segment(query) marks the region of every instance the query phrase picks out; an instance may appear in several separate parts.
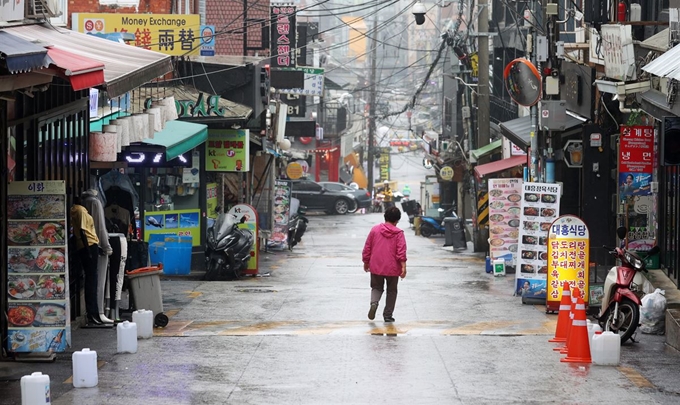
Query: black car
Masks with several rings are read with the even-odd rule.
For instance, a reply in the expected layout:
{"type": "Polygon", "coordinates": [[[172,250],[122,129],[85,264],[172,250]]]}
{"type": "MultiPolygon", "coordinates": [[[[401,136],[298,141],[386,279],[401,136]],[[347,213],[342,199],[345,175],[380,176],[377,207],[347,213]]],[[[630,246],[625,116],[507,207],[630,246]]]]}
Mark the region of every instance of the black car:
{"type": "Polygon", "coordinates": [[[345,192],[329,190],[320,184],[310,180],[298,180],[292,182],[292,196],[300,200],[300,204],[306,206],[309,211],[323,211],[327,213],[334,214],[343,215],[349,212],[353,212],[357,209],[358,203],[354,196],[345,192]]]}
{"type": "Polygon", "coordinates": [[[358,203],[357,209],[369,208],[372,204],[372,199],[371,195],[367,190],[363,189],[356,189],[339,182],[319,182],[322,186],[331,191],[338,191],[353,195],[358,203]]]}

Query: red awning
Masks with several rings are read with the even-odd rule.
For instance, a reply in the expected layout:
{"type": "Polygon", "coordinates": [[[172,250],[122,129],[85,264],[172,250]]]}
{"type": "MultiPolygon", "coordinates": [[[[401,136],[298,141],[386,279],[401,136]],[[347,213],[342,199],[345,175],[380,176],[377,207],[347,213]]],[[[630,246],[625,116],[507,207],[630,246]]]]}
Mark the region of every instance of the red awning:
{"type": "Polygon", "coordinates": [[[500,160],[485,164],[476,166],[474,170],[478,177],[483,177],[489,174],[498,172],[518,166],[523,165],[527,163],[527,156],[523,155],[521,156],[516,156],[506,159],[500,160]]]}
{"type": "Polygon", "coordinates": [[[104,72],[105,65],[101,62],[78,55],[53,46],[48,48],[48,55],[52,60],[54,65],[61,69],[75,91],[86,89],[102,85],[105,83],[104,72]]]}

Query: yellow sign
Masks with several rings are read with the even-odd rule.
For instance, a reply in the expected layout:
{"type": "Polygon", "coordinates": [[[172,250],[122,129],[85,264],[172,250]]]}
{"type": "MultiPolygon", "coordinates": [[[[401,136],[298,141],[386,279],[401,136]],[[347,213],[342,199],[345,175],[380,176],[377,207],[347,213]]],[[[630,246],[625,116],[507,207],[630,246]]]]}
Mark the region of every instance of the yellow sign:
{"type": "Polygon", "coordinates": [[[218,215],[216,209],[218,204],[218,200],[217,193],[218,187],[217,183],[207,183],[206,186],[206,217],[213,219],[217,219],[218,215]]]}
{"type": "Polygon", "coordinates": [[[548,236],[547,262],[548,266],[546,303],[548,311],[558,311],[562,295],[563,283],[567,281],[572,288],[579,287],[584,302],[588,303],[589,259],[589,231],[582,219],[572,215],[565,215],[558,218],[551,224],[548,236]]]}
{"type": "Polygon", "coordinates": [[[292,162],[287,165],[286,169],[286,173],[289,179],[290,179],[294,180],[299,179],[303,176],[304,172],[303,168],[301,164],[296,162],[292,162]]]}
{"type": "Polygon", "coordinates": [[[454,175],[454,171],[452,167],[448,166],[443,166],[440,170],[440,176],[442,180],[448,181],[452,180],[454,175]]]}
{"type": "Polygon", "coordinates": [[[473,77],[478,77],[479,75],[479,66],[478,68],[479,61],[479,57],[477,53],[474,53],[470,55],[470,63],[473,77]]]}
{"type": "Polygon", "coordinates": [[[129,33],[134,35],[134,40],[131,45],[173,56],[198,55],[201,47],[201,27],[199,15],[181,14],[126,14],[104,13],[73,13],[72,18],[72,29],[84,33],[99,36],[115,33],[129,33]]]}
{"type": "Polygon", "coordinates": [[[239,129],[240,130],[226,129],[208,129],[208,139],[205,143],[206,151],[206,171],[239,172],[246,172],[250,170],[250,166],[249,159],[250,155],[249,148],[249,130],[239,129]]]}

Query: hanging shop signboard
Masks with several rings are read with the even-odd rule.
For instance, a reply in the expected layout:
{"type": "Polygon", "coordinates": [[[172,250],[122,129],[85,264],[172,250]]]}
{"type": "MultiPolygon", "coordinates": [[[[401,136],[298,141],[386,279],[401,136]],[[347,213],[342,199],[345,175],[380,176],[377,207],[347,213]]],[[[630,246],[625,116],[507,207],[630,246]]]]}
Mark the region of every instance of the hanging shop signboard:
{"type": "Polygon", "coordinates": [[[587,305],[589,298],[588,294],[589,274],[589,231],[582,219],[572,215],[566,215],[558,218],[551,225],[548,237],[548,263],[547,296],[546,303],[547,311],[555,312],[559,310],[564,282],[568,282],[571,288],[578,287],[581,292],[581,297],[587,305]]]}
{"type": "Polygon", "coordinates": [[[522,179],[514,178],[506,179],[488,179],[489,211],[489,229],[495,231],[490,236],[490,257],[492,260],[501,259],[505,260],[507,266],[514,266],[517,254],[521,208],[520,206],[522,187],[522,179]]]}
{"type": "MultiPolygon", "coordinates": [[[[516,282],[515,291],[520,295],[528,295],[534,298],[545,299],[547,290],[546,282],[548,270],[547,263],[548,255],[547,248],[548,232],[552,223],[559,215],[559,204],[561,193],[561,185],[553,183],[523,183],[522,188],[518,246],[516,260],[516,282]]],[[[489,230],[492,235],[493,230],[489,230]]]]}
{"type": "Polygon", "coordinates": [[[291,195],[291,181],[276,180],[274,188],[273,223],[273,229],[269,246],[276,249],[286,249],[288,241],[288,223],[290,215],[291,195]]]}
{"type": "Polygon", "coordinates": [[[200,221],[200,210],[197,209],[193,210],[148,211],[144,214],[144,241],[149,243],[150,235],[155,234],[185,236],[192,236],[192,246],[201,246],[200,221]]]}
{"type": "Polygon", "coordinates": [[[201,36],[201,27],[199,14],[127,14],[105,13],[72,13],[72,30],[98,36],[114,33],[132,33],[135,38],[131,45],[173,56],[179,56],[198,55],[202,45],[201,36]]]}
{"type": "Polygon", "coordinates": [[[259,246],[258,230],[259,228],[259,218],[255,209],[255,208],[247,204],[237,204],[230,209],[228,213],[236,216],[236,220],[240,229],[248,229],[253,235],[254,240],[250,252],[250,257],[244,274],[254,275],[258,274],[259,264],[259,256],[258,258],[259,246]]]}
{"type": "Polygon", "coordinates": [[[66,189],[64,181],[32,181],[30,182],[13,182],[8,185],[7,218],[8,241],[7,264],[8,308],[7,312],[8,328],[7,351],[19,353],[45,353],[64,352],[71,343],[68,270],[66,189]]]}
{"type": "Polygon", "coordinates": [[[271,67],[294,67],[296,64],[296,36],[297,32],[296,25],[296,6],[292,3],[272,3],[270,9],[270,21],[272,22],[270,26],[270,53],[271,57],[270,64],[271,67]]]}
{"type": "Polygon", "coordinates": [[[249,130],[240,129],[236,130],[232,129],[208,129],[208,139],[205,143],[206,151],[206,171],[231,172],[246,172],[250,170],[249,158],[250,154],[249,130]]]}

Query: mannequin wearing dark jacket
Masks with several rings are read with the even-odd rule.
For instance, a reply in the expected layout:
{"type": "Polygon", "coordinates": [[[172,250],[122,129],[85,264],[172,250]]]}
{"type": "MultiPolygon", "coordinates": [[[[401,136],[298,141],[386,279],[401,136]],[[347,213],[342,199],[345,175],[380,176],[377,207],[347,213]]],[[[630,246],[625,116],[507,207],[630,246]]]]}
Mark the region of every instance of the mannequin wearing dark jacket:
{"type": "Polygon", "coordinates": [[[99,311],[97,303],[97,274],[98,246],[99,242],[94,225],[93,219],[84,206],[82,206],[80,198],[76,198],[73,206],[70,211],[71,223],[76,243],[76,253],[82,264],[85,277],[84,289],[87,318],[89,324],[101,325],[102,321],[99,318],[99,311]]]}

